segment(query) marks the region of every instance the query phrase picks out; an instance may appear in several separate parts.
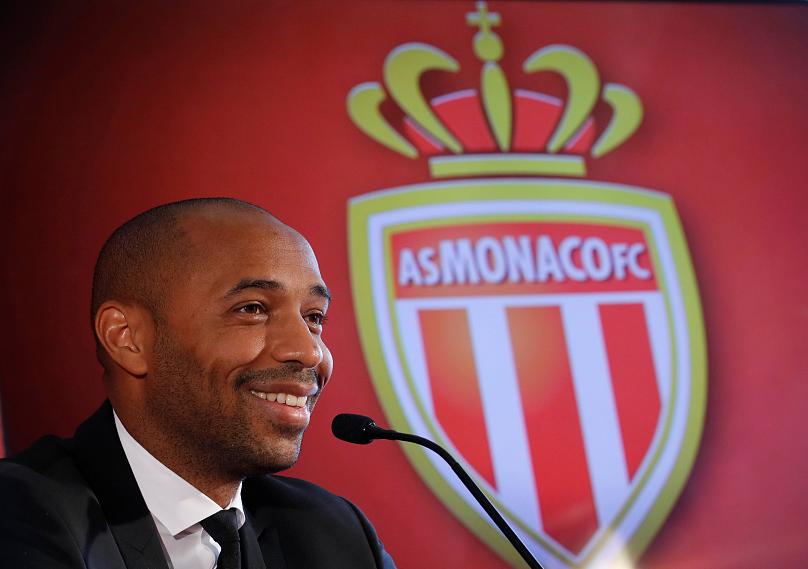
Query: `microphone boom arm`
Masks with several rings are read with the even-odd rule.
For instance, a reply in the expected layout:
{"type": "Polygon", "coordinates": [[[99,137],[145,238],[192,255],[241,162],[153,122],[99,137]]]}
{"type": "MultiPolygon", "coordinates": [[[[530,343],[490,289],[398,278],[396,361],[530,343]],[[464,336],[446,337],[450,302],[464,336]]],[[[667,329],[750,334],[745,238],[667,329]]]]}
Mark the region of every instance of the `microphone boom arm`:
{"type": "Polygon", "coordinates": [[[372,422],[363,428],[364,433],[371,439],[383,439],[414,443],[427,448],[439,455],[451,468],[463,484],[471,493],[488,515],[517,551],[531,569],[544,569],[482,491],[450,453],[434,442],[421,436],[399,432],[382,428],[372,422]]]}

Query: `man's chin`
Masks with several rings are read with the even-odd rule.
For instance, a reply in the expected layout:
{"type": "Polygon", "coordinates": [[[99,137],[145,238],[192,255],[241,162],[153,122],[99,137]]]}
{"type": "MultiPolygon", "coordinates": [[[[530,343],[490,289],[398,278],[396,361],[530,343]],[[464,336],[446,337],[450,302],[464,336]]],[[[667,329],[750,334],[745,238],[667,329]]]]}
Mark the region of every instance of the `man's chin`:
{"type": "Polygon", "coordinates": [[[297,455],[293,458],[285,459],[278,459],[268,460],[253,466],[248,472],[244,473],[246,477],[261,476],[268,474],[275,474],[286,470],[292,467],[297,461],[297,455]]]}
{"type": "Polygon", "coordinates": [[[229,458],[227,462],[232,472],[242,477],[258,476],[283,471],[293,466],[297,461],[300,453],[303,436],[303,429],[273,424],[265,424],[258,426],[253,424],[251,430],[247,425],[241,432],[250,434],[239,441],[234,441],[227,454],[229,458]]]}
{"type": "Polygon", "coordinates": [[[272,445],[264,448],[255,462],[248,476],[252,476],[276,473],[291,468],[297,461],[300,455],[301,441],[299,436],[295,440],[283,439],[279,441],[275,439],[272,445]]]}

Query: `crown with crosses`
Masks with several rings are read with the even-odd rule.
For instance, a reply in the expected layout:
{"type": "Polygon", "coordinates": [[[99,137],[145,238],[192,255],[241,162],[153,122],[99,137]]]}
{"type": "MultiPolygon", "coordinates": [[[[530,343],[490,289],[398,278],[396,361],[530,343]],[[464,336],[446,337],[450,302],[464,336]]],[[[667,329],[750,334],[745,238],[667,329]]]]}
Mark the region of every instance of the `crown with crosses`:
{"type": "Polygon", "coordinates": [[[353,87],[347,98],[348,113],[354,123],[368,136],[392,150],[410,158],[428,155],[430,174],[436,178],[496,174],[585,176],[585,153],[596,159],[616,149],[635,132],[642,120],[643,110],[639,97],[628,87],[613,83],[602,84],[597,69],[585,53],[572,46],[557,44],[542,47],[524,60],[524,73],[554,72],[562,76],[567,85],[567,101],[544,94],[522,89],[512,90],[499,63],[504,51],[502,40],[492,28],[501,24],[500,14],[489,12],[485,2],[479,1],[476,12],[467,14],[467,23],[480,29],[473,38],[474,53],[482,63],[480,89],[467,89],[443,95],[427,101],[420,89],[420,78],[427,71],[457,72],[461,68],[455,59],[440,49],[424,43],[408,43],[391,50],[384,63],[383,72],[385,89],[379,82],[366,82],[353,87]],[[405,115],[401,128],[395,129],[380,111],[389,94],[405,115]],[[611,120],[598,136],[591,113],[600,98],[611,107],[611,120]]]}

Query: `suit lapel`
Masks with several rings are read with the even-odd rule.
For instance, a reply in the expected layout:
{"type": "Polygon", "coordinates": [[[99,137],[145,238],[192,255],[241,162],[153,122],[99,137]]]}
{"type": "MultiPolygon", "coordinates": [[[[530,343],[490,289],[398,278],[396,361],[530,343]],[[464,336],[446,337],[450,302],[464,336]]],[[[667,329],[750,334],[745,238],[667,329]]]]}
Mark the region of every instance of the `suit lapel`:
{"type": "Polygon", "coordinates": [[[256,537],[265,566],[271,569],[289,569],[282,551],[281,545],[277,528],[273,522],[270,508],[261,506],[252,509],[245,503],[246,516],[256,537]]]}
{"type": "Polygon", "coordinates": [[[79,426],[74,439],[75,445],[74,449],[76,460],[90,486],[96,495],[128,569],[169,569],[154,522],[146,506],[120,443],[115,428],[111,405],[106,401],[101,409],[79,426]]]}
{"type": "MultiPolygon", "coordinates": [[[[246,519],[245,523],[240,530],[242,566],[247,569],[266,569],[262,551],[256,534],[253,528],[253,523],[252,516],[246,511],[246,519]]],[[[271,565],[272,569],[276,569],[276,565],[271,565]]]]}

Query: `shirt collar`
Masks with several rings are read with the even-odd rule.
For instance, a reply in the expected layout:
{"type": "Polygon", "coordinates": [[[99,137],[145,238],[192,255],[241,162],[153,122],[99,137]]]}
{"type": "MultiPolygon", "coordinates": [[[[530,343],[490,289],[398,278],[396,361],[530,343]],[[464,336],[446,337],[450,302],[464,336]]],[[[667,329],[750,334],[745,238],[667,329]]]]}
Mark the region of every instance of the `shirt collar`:
{"type": "MultiPolygon", "coordinates": [[[[175,537],[185,531],[200,531],[199,522],[221,510],[220,506],[199,490],[160,462],[136,441],[128,432],[114,411],[115,425],[125,454],[150,513],[175,537]]],[[[241,496],[241,482],[228,508],[236,508],[240,528],[246,521],[241,496]]]]}

